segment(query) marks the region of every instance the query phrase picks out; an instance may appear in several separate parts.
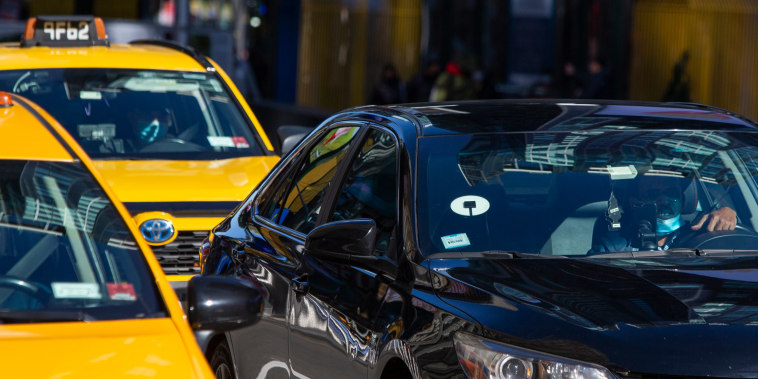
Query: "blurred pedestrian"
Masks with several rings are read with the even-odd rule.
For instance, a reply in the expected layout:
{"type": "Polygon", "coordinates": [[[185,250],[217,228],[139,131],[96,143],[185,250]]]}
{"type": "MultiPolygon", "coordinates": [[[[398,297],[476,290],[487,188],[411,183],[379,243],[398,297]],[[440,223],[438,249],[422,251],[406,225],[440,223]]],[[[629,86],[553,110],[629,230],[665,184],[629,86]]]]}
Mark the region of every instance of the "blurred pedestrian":
{"type": "Polygon", "coordinates": [[[387,62],[383,67],[381,76],[372,93],[370,103],[379,105],[394,104],[405,102],[405,89],[397,70],[393,64],[387,62]]]}
{"type": "Polygon", "coordinates": [[[407,101],[412,102],[424,102],[429,100],[431,92],[435,82],[441,71],[441,66],[439,62],[435,60],[430,60],[426,65],[423,71],[414,76],[406,85],[407,95],[407,101]]]}
{"type": "Polygon", "coordinates": [[[438,77],[430,94],[430,101],[442,101],[461,100],[474,99],[476,95],[474,83],[470,76],[470,73],[463,69],[455,61],[451,61],[446,65],[445,70],[438,77]]]}
{"type": "Polygon", "coordinates": [[[583,87],[582,91],[579,97],[586,99],[608,99],[612,98],[610,83],[610,69],[607,67],[603,58],[597,57],[590,60],[588,67],[588,72],[583,87]]]}
{"type": "Polygon", "coordinates": [[[689,57],[689,51],[684,51],[675,65],[672,72],[672,78],[668,84],[662,100],[665,102],[671,102],[675,101],[682,102],[691,102],[690,91],[690,78],[687,72],[687,65],[689,57]]]}
{"type": "Polygon", "coordinates": [[[564,63],[563,69],[554,84],[555,97],[566,98],[575,98],[580,96],[581,92],[578,81],[576,68],[572,62],[569,61],[564,63]]]}
{"type": "Polygon", "coordinates": [[[493,75],[490,71],[482,69],[478,69],[473,72],[472,79],[474,83],[475,93],[475,97],[478,99],[494,99],[499,97],[493,79],[493,75]]]}

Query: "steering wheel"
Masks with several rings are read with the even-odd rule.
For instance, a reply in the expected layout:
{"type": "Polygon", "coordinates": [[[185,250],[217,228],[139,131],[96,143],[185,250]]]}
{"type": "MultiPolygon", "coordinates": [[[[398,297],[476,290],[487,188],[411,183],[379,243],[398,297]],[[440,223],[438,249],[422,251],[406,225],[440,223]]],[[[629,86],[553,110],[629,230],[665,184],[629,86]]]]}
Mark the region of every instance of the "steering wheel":
{"type": "Polygon", "coordinates": [[[709,232],[704,228],[698,231],[693,231],[677,239],[672,243],[671,248],[686,248],[709,249],[755,250],[758,245],[758,233],[738,223],[734,230],[717,231],[709,232]]]}
{"type": "Polygon", "coordinates": [[[195,143],[178,138],[171,137],[156,140],[139,149],[139,152],[164,152],[168,151],[173,152],[201,152],[207,150],[202,146],[195,143]]]}
{"type": "Polygon", "coordinates": [[[7,287],[24,293],[37,300],[43,304],[47,304],[52,294],[49,289],[34,283],[10,276],[0,276],[0,287],[7,287]]]}

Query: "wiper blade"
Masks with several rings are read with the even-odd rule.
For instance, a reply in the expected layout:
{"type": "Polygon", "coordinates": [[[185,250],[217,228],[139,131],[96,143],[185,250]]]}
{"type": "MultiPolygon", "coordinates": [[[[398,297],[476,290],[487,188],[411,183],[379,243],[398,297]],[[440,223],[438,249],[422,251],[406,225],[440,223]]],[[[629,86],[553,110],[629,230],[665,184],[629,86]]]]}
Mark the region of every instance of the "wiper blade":
{"type": "Polygon", "coordinates": [[[0,323],[8,324],[23,323],[52,322],[81,321],[95,321],[95,318],[86,313],[79,311],[61,311],[39,310],[29,311],[31,310],[22,310],[0,309],[0,323]]]}
{"type": "Polygon", "coordinates": [[[126,156],[109,156],[97,157],[93,157],[93,160],[98,161],[127,161],[144,160],[148,160],[143,156],[128,156],[124,155],[126,156]]]}
{"type": "Polygon", "coordinates": [[[447,252],[431,254],[428,258],[476,258],[519,259],[566,259],[566,256],[534,253],[528,253],[506,250],[486,250],[488,251],[468,252],[447,252]]]}
{"type": "Polygon", "coordinates": [[[751,256],[758,256],[758,250],[713,249],[682,248],[673,248],[675,249],[663,250],[639,251],[634,251],[597,254],[586,256],[586,258],[594,259],[613,258],[634,258],[657,257],[670,257],[674,256],[681,257],[685,257],[689,256],[694,257],[751,256]]]}
{"type": "Polygon", "coordinates": [[[668,250],[672,254],[684,254],[688,253],[694,254],[698,256],[758,256],[758,250],[732,249],[708,249],[686,248],[677,248],[668,250]]]}

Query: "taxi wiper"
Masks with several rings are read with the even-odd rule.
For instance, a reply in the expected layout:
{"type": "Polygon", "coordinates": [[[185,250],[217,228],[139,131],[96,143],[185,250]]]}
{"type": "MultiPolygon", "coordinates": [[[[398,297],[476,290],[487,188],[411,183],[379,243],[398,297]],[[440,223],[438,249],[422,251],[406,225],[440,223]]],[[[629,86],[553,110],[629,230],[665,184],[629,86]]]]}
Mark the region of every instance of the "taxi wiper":
{"type": "Polygon", "coordinates": [[[92,157],[94,161],[127,161],[144,160],[147,159],[143,156],[135,156],[129,155],[117,156],[116,155],[112,156],[92,157]]]}
{"type": "Polygon", "coordinates": [[[79,311],[60,311],[38,310],[31,311],[27,310],[0,309],[0,323],[6,324],[25,323],[50,322],[83,321],[95,321],[95,318],[86,313],[79,311]]]}

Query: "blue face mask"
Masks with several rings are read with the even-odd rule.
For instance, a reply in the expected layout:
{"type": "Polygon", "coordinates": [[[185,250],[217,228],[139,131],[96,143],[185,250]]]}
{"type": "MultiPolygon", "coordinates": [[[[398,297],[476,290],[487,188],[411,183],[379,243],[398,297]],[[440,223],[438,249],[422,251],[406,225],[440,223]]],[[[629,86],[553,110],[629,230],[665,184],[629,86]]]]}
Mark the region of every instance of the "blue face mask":
{"type": "Polygon", "coordinates": [[[663,219],[657,218],[656,221],[656,231],[659,236],[664,236],[669,234],[675,231],[681,227],[681,223],[680,214],[675,216],[667,219],[663,219]]]}
{"type": "Polygon", "coordinates": [[[152,142],[164,136],[166,132],[166,127],[160,123],[158,119],[153,119],[155,120],[138,125],[138,131],[139,129],[138,137],[143,144],[147,144],[152,142]]]}

